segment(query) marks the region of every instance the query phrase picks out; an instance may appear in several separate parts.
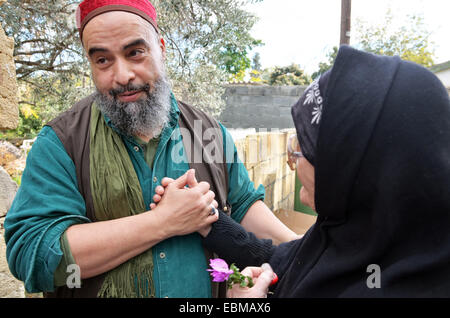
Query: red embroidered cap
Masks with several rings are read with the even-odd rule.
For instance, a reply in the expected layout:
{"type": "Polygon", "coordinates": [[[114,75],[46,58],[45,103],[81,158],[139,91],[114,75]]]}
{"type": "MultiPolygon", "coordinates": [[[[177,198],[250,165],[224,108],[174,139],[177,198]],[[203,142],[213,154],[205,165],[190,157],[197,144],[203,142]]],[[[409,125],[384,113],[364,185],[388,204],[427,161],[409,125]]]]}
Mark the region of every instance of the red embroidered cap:
{"type": "Polygon", "coordinates": [[[155,29],[158,34],[157,21],[157,14],[155,9],[149,0],[85,0],[78,6],[76,20],[81,40],[83,31],[87,23],[93,18],[103,13],[111,11],[124,11],[136,14],[138,15],[150,23],[155,29]]]}

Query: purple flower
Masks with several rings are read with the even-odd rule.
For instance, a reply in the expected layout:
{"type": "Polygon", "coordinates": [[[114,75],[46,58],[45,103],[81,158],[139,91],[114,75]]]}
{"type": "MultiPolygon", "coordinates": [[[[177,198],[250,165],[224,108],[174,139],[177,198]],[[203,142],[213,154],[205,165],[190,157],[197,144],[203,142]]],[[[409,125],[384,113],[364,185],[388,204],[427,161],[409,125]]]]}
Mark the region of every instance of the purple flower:
{"type": "Polygon", "coordinates": [[[232,273],[233,275],[233,270],[229,269],[229,267],[227,263],[223,260],[219,258],[215,258],[217,259],[210,259],[210,267],[213,269],[207,269],[207,271],[211,272],[211,276],[213,277],[213,282],[223,282],[227,280],[232,273]]]}

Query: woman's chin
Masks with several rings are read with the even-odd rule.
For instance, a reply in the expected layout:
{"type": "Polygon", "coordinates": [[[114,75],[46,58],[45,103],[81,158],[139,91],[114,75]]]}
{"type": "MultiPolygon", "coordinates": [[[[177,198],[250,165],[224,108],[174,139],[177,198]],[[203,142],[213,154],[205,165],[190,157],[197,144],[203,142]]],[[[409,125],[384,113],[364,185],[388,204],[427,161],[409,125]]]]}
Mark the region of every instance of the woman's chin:
{"type": "Polygon", "coordinates": [[[300,198],[300,202],[304,205],[314,210],[315,211],[314,197],[310,195],[310,194],[308,191],[307,192],[303,186],[302,187],[300,190],[299,196],[300,198]]]}

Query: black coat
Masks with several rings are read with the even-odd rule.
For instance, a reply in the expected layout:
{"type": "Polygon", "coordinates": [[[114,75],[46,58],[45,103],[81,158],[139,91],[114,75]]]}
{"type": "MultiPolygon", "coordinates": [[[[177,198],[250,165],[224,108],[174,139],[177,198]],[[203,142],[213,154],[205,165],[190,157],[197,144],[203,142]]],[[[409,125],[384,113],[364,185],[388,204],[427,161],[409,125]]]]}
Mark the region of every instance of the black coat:
{"type": "Polygon", "coordinates": [[[331,72],[324,101],[315,157],[315,202],[319,218],[302,239],[273,247],[269,241],[258,240],[238,227],[219,230],[214,227],[208,244],[230,262],[237,262],[240,266],[257,265],[268,260],[280,279],[274,290],[274,297],[450,297],[450,105],[448,93],[436,76],[421,66],[392,57],[379,56],[362,52],[342,45],[331,72]],[[243,244],[254,251],[250,253],[242,252],[243,244]],[[231,235],[235,240],[224,239],[223,235],[231,235]],[[220,235],[223,243],[217,243],[220,235]]]}

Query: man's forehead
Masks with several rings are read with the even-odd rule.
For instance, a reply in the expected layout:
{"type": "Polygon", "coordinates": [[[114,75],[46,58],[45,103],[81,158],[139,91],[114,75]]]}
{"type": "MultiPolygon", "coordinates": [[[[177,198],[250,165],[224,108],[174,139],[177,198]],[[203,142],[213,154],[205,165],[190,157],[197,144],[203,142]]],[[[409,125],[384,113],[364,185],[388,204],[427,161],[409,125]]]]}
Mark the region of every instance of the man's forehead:
{"type": "Polygon", "coordinates": [[[134,14],[142,18],[151,24],[155,31],[159,34],[157,26],[157,14],[155,9],[149,0],[83,0],[78,7],[76,15],[77,27],[79,31],[81,39],[83,38],[83,31],[87,24],[94,18],[102,14],[109,12],[126,12],[134,14]]]}
{"type": "MultiPolygon", "coordinates": [[[[139,16],[132,13],[121,11],[111,11],[99,15],[93,18],[86,26],[83,31],[83,40],[86,50],[90,43],[99,43],[103,42],[103,39],[119,38],[125,38],[134,39],[143,38],[148,39],[148,36],[154,36],[153,32],[151,32],[152,26],[145,20],[139,16]]],[[[124,39],[125,42],[130,40],[124,39]]]]}
{"type": "Polygon", "coordinates": [[[103,27],[108,25],[112,25],[120,28],[121,27],[125,29],[128,27],[124,24],[130,25],[129,24],[143,25],[142,26],[151,28],[152,27],[149,23],[139,16],[133,13],[122,11],[109,11],[96,16],[89,21],[85,26],[85,30],[91,28],[103,27]]]}

